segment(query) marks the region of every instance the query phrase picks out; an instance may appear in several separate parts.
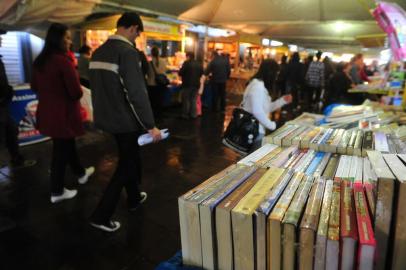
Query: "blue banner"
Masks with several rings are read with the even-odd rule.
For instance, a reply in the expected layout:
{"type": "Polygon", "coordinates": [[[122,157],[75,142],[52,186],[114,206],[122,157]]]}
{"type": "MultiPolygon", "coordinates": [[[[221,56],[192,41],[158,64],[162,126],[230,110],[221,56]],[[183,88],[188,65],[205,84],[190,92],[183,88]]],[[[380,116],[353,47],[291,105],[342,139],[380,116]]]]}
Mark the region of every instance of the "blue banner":
{"type": "Polygon", "coordinates": [[[35,127],[36,121],[36,112],[38,104],[37,95],[32,91],[28,85],[27,86],[15,88],[14,94],[10,108],[12,118],[13,118],[18,126],[19,133],[18,136],[20,145],[26,145],[31,144],[49,139],[49,138],[42,135],[39,132],[35,127]]]}

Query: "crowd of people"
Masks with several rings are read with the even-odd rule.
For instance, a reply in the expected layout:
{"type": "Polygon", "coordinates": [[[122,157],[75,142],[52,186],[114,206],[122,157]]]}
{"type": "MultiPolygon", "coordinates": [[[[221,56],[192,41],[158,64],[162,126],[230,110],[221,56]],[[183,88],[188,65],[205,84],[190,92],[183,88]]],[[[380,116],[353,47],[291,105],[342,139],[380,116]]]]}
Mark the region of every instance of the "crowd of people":
{"type": "MultiPolygon", "coordinates": [[[[76,149],[75,138],[84,134],[80,100],[83,95],[81,85],[91,88],[94,127],[112,135],[117,145],[119,158],[117,167],[101,200],[90,219],[90,225],[109,233],[120,229],[120,223],[112,218],[122,190],[126,190],[129,211],[135,211],[147,198],[147,193],[140,191],[141,175],[141,159],[139,146],[135,138],[147,131],[152,137],[154,142],[161,140],[161,131],[156,127],[155,118],[162,115],[162,96],[169,82],[165,75],[167,64],[157,47],[151,49],[151,61],[147,61],[146,55],[135,47],[135,40],[143,30],[143,24],[138,14],[129,12],[122,15],[117,22],[117,31],[106,42],[93,52],[86,44],[79,50],[80,56],[76,63],[72,58],[71,51],[72,41],[68,26],[54,22],[47,31],[44,48],[34,62],[31,83],[32,90],[38,95],[37,128],[42,134],[51,137],[53,146],[50,168],[50,200],[52,204],[76,197],[77,190],[66,188],[64,181],[65,171],[68,165],[77,176],[78,184],[85,184],[95,171],[93,166],[87,168],[83,167],[76,149]]],[[[320,110],[323,104],[338,102],[352,103],[355,99],[348,97],[347,90],[355,85],[368,80],[367,74],[377,72],[376,68],[367,71],[361,54],[355,56],[352,62],[333,64],[327,56],[322,61],[322,52],[318,52],[315,56],[310,55],[302,64],[299,53],[295,52],[289,57],[283,56],[279,65],[274,59],[263,60],[254,76],[248,81],[242,100],[241,107],[255,117],[259,123],[259,135],[255,139],[253,150],[259,147],[266,130],[274,130],[277,124],[268,117],[270,113],[283,107],[293,111],[304,109],[312,111],[320,110]]],[[[215,50],[211,60],[204,70],[202,61],[197,61],[193,53],[186,53],[187,58],[179,72],[182,82],[182,118],[193,119],[202,113],[199,107],[199,97],[203,94],[205,84],[209,83],[213,93],[212,110],[218,112],[224,112],[226,107],[226,83],[230,76],[231,70],[229,59],[215,50]]],[[[12,87],[8,83],[3,63],[0,60],[0,139],[5,141],[11,157],[11,163],[15,166],[33,165],[35,162],[28,163],[18,151],[17,129],[8,109],[13,93],[12,87]]],[[[6,32],[1,30],[0,35],[6,32]]]]}

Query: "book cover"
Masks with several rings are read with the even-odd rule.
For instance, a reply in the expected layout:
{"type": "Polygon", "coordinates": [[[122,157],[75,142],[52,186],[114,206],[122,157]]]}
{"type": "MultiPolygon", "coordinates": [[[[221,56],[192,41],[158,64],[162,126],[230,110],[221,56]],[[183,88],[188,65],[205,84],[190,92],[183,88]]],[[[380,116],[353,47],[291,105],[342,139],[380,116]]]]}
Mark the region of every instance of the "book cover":
{"type": "Polygon", "coordinates": [[[247,168],[246,166],[236,165],[232,165],[208,179],[198,186],[178,198],[179,216],[182,250],[185,250],[182,254],[183,260],[185,264],[202,266],[203,263],[200,230],[200,219],[198,205],[206,199],[213,195],[219,188],[230,180],[236,175],[247,168]]]}
{"type": "Polygon", "coordinates": [[[314,157],[313,159],[307,168],[305,172],[306,175],[313,175],[315,171],[316,171],[323,158],[325,154],[326,153],[320,152],[316,152],[314,157]]]}
{"type": "Polygon", "coordinates": [[[406,155],[402,154],[398,157],[395,155],[384,155],[385,160],[397,178],[396,187],[397,194],[396,195],[394,210],[395,211],[394,230],[394,234],[392,250],[393,250],[392,265],[391,263],[392,269],[398,270],[402,269],[406,269],[406,258],[405,254],[406,246],[406,207],[405,209],[406,201],[406,169],[405,165],[406,159],[406,155]],[[403,162],[398,159],[404,160],[403,162]]]}
{"type": "Polygon", "coordinates": [[[267,155],[277,148],[278,148],[278,146],[273,144],[266,144],[261,147],[238,162],[237,164],[243,164],[241,165],[251,166],[253,165],[267,155]]]}
{"type": "Polygon", "coordinates": [[[318,176],[322,176],[329,162],[332,155],[333,154],[325,152],[322,159],[316,169],[313,174],[313,176],[317,177],[318,176]]]}
{"type": "Polygon", "coordinates": [[[389,237],[391,234],[391,223],[393,212],[393,207],[395,192],[395,178],[391,171],[385,162],[382,155],[379,151],[367,151],[367,155],[374,171],[377,176],[378,180],[376,204],[374,225],[375,237],[377,244],[377,257],[375,269],[380,270],[388,269],[386,267],[389,245],[389,237]]]}
{"type": "Polygon", "coordinates": [[[338,270],[339,265],[339,261],[340,243],[339,244],[340,236],[340,203],[341,185],[340,180],[334,180],[333,186],[332,199],[330,210],[330,215],[327,236],[326,261],[326,270],[338,270]]]}
{"type": "Polygon", "coordinates": [[[356,258],[357,250],[358,234],[356,218],[354,206],[354,202],[352,182],[344,180],[341,183],[341,196],[340,203],[341,201],[340,226],[341,250],[341,270],[350,270],[354,269],[356,258]]]}
{"type": "Polygon", "coordinates": [[[336,153],[338,153],[338,146],[341,141],[345,131],[344,129],[338,129],[335,137],[333,141],[330,145],[329,148],[329,152],[336,153]]]}
{"type": "MultiPolygon", "coordinates": [[[[255,228],[256,232],[256,264],[257,270],[267,270],[267,233],[267,219],[270,213],[283,193],[290,181],[293,176],[293,170],[287,170],[286,172],[280,179],[273,189],[266,195],[264,200],[257,209],[255,213],[256,217],[256,224],[255,228]]],[[[220,268],[223,269],[233,269],[231,268],[220,268]]]]}
{"type": "Polygon", "coordinates": [[[356,139],[354,145],[354,149],[353,154],[360,157],[361,155],[362,157],[362,147],[363,137],[364,135],[362,130],[358,130],[356,137],[356,139]]]}
{"type": "Polygon", "coordinates": [[[240,186],[232,193],[227,196],[216,208],[215,214],[216,218],[215,221],[217,249],[218,269],[233,269],[233,255],[232,238],[231,215],[231,211],[239,202],[259,180],[266,172],[266,169],[258,169],[247,181],[240,186]]]}
{"type": "Polygon", "coordinates": [[[255,265],[254,246],[254,223],[253,216],[254,212],[262,201],[263,201],[266,195],[274,186],[285,170],[280,168],[271,167],[268,171],[236,206],[232,211],[232,224],[234,255],[234,269],[239,270],[254,270],[255,265]]]}
{"type": "Polygon", "coordinates": [[[330,209],[332,200],[333,188],[333,180],[326,180],[325,189],[324,196],[323,194],[323,199],[317,232],[316,244],[314,262],[314,270],[324,270],[325,268],[326,259],[327,239],[330,215],[330,209]]]}
{"type": "Polygon", "coordinates": [[[284,239],[283,244],[283,269],[290,270],[294,270],[296,266],[295,267],[296,250],[295,246],[297,242],[298,236],[296,233],[299,222],[301,217],[312,186],[315,177],[307,175],[304,180],[300,184],[290,205],[282,221],[283,225],[283,235],[284,239]]]}
{"type": "Polygon", "coordinates": [[[311,140],[320,133],[320,132],[322,128],[320,127],[315,127],[305,135],[301,141],[300,146],[300,148],[309,148],[311,140]]]}
{"type": "Polygon", "coordinates": [[[389,147],[386,134],[382,132],[374,132],[374,149],[382,153],[389,153],[389,147]]]}
{"type": "Polygon", "coordinates": [[[358,258],[357,263],[357,268],[360,270],[373,270],[376,244],[372,224],[368,210],[366,198],[363,187],[362,183],[355,183],[354,186],[354,190],[355,206],[357,222],[359,237],[358,258]]]}
{"type": "Polygon", "coordinates": [[[320,177],[317,177],[311,191],[302,220],[300,224],[299,261],[299,269],[312,269],[313,265],[314,252],[315,248],[316,237],[319,221],[321,208],[326,180],[320,177]]]}
{"type": "Polygon", "coordinates": [[[347,152],[347,146],[349,142],[352,132],[348,130],[347,130],[343,133],[342,140],[341,138],[340,142],[337,147],[337,153],[342,154],[346,154],[347,152]]]}
{"type": "Polygon", "coordinates": [[[364,158],[363,165],[363,183],[368,203],[369,211],[373,220],[374,220],[375,214],[376,193],[377,181],[378,181],[377,177],[375,173],[372,169],[371,164],[368,158],[364,158]]]}
{"type": "Polygon", "coordinates": [[[329,160],[327,165],[322,175],[324,179],[333,179],[335,174],[336,174],[337,167],[339,163],[339,155],[337,154],[333,154],[329,160]]]}
{"type": "Polygon", "coordinates": [[[202,243],[202,249],[203,267],[206,269],[218,269],[217,254],[216,237],[214,228],[215,222],[214,208],[226,197],[253,175],[258,168],[252,167],[248,167],[240,173],[235,176],[230,182],[223,186],[214,194],[209,198],[202,202],[199,206],[200,224],[200,228],[202,243]]]}
{"type": "Polygon", "coordinates": [[[373,150],[374,145],[373,138],[374,138],[373,133],[372,131],[366,131],[363,138],[362,149],[362,156],[365,157],[367,156],[367,151],[372,150],[373,150]]]}
{"type": "Polygon", "coordinates": [[[274,270],[278,270],[282,268],[282,260],[281,262],[282,254],[282,221],[289,206],[301,182],[304,177],[304,173],[295,173],[289,184],[274,208],[268,218],[267,229],[267,253],[268,269],[274,270]]]}
{"type": "Polygon", "coordinates": [[[346,154],[349,155],[353,155],[354,147],[357,135],[357,131],[355,130],[351,132],[351,135],[349,141],[347,145],[347,150],[346,154]]]}

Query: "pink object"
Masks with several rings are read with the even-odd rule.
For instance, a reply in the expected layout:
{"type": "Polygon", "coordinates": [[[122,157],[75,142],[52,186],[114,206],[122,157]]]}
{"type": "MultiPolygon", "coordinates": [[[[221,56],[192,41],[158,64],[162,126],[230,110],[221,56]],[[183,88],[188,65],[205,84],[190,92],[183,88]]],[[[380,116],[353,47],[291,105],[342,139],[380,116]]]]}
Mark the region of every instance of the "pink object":
{"type": "Polygon", "coordinates": [[[196,112],[197,116],[201,116],[202,114],[202,108],[201,95],[198,95],[196,101],[196,112]]]}
{"type": "Polygon", "coordinates": [[[374,10],[373,14],[379,25],[383,30],[383,31],[387,33],[390,44],[395,60],[406,60],[406,12],[398,5],[394,3],[379,2],[376,9],[374,10]]]}

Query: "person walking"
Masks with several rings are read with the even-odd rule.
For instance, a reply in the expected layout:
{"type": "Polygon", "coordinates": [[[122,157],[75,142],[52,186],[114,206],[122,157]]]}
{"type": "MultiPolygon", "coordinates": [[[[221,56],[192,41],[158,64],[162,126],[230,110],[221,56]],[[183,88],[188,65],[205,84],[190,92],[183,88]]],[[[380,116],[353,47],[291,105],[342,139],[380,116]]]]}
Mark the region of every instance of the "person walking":
{"type": "Polygon", "coordinates": [[[88,45],[83,45],[78,51],[80,55],[78,59],[78,71],[80,79],[80,83],[87,88],[89,88],[89,64],[91,56],[92,50],[88,45]]]}
{"type": "Polygon", "coordinates": [[[304,75],[304,71],[305,67],[300,61],[300,57],[298,52],[295,52],[291,57],[287,66],[286,77],[286,92],[292,95],[293,99],[292,105],[294,111],[300,109],[300,102],[301,92],[303,89],[304,75]]]}
{"type": "Polygon", "coordinates": [[[324,64],[321,60],[322,52],[318,51],[316,55],[317,60],[310,63],[309,67],[306,74],[306,80],[308,87],[308,95],[307,102],[309,107],[315,107],[314,109],[318,110],[321,95],[324,90],[325,82],[325,68],[324,64]]]}
{"type": "Polygon", "coordinates": [[[213,94],[213,98],[212,107],[213,111],[220,111],[224,112],[226,105],[226,83],[230,75],[231,71],[230,64],[227,58],[220,55],[217,51],[213,51],[213,58],[207,67],[205,71],[205,76],[211,76],[210,81],[213,94]]]}
{"type": "MultiPolygon", "coordinates": [[[[9,163],[15,168],[25,166],[31,166],[35,164],[35,160],[26,160],[20,152],[18,142],[18,129],[16,124],[12,118],[10,114],[9,106],[12,100],[13,94],[13,88],[9,84],[4,64],[0,55],[0,143],[1,145],[5,144],[11,158],[9,163]]],[[[8,32],[0,28],[0,48],[2,45],[2,36],[8,32]]]]}
{"type": "Polygon", "coordinates": [[[72,43],[70,31],[67,26],[59,23],[53,23],[49,28],[45,40],[45,44],[41,52],[34,62],[31,84],[32,89],[38,94],[37,127],[41,134],[47,135],[52,138],[53,145],[51,167],[51,202],[55,203],[72,198],[77,194],[77,190],[69,190],[64,187],[65,168],[68,164],[77,176],[79,184],[85,184],[90,176],[94,173],[94,167],[84,168],[80,163],[76,148],[75,138],[84,134],[84,130],[80,110],[80,99],[82,96],[82,92],[78,76],[73,63],[68,56],[67,53],[72,43]]]}
{"type": "Polygon", "coordinates": [[[122,189],[126,188],[129,211],[135,211],[147,198],[147,193],[139,191],[139,186],[141,179],[141,162],[140,151],[137,139],[141,133],[147,131],[152,137],[154,142],[161,140],[161,131],[156,127],[141,67],[136,63],[140,62],[139,55],[134,44],[135,40],[143,30],[143,24],[140,17],[135,13],[129,12],[124,14],[117,20],[117,30],[115,34],[109,37],[107,41],[94,52],[90,65],[90,79],[94,112],[94,121],[96,127],[113,135],[118,148],[118,165],[102,197],[91,218],[90,225],[107,232],[114,232],[120,228],[120,223],[111,219],[119,200],[122,189]]]}
{"type": "Polygon", "coordinates": [[[276,130],[276,123],[269,118],[269,114],[287,104],[291,103],[292,99],[292,95],[285,95],[273,102],[270,93],[276,76],[277,68],[277,64],[274,60],[268,59],[262,62],[257,73],[252,78],[245,90],[242,103],[242,108],[253,115],[259,121],[259,134],[255,140],[254,144],[251,151],[258,149],[261,145],[262,139],[265,135],[265,130],[276,130]]]}
{"type": "Polygon", "coordinates": [[[203,74],[203,69],[202,64],[195,60],[194,53],[188,52],[186,54],[187,60],[183,64],[179,72],[179,76],[181,76],[182,80],[182,118],[188,119],[189,118],[197,118],[197,108],[196,110],[198,91],[200,87],[201,78],[203,74]]]}
{"type": "Polygon", "coordinates": [[[157,82],[156,78],[158,74],[165,75],[167,68],[167,62],[165,58],[160,57],[160,52],[158,47],[154,46],[151,50],[151,61],[149,62],[148,79],[147,81],[148,85],[149,96],[151,103],[153,112],[155,117],[159,117],[162,116],[163,107],[164,103],[164,97],[167,89],[167,85],[162,85],[157,82]]]}

